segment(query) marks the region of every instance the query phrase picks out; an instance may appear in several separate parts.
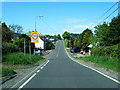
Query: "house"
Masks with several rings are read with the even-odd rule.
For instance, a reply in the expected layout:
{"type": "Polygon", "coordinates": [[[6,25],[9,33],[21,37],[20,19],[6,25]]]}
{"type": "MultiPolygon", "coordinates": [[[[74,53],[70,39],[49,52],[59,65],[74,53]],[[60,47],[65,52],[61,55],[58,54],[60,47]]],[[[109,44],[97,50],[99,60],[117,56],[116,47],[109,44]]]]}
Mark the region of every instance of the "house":
{"type": "Polygon", "coordinates": [[[52,41],[46,38],[46,36],[41,35],[38,40],[38,43],[35,43],[35,51],[33,52],[37,53],[41,53],[42,54],[43,49],[45,51],[46,50],[50,50],[55,48],[55,46],[52,42],[52,41]]]}
{"type": "Polygon", "coordinates": [[[89,49],[89,55],[91,55],[91,51],[92,45],[91,43],[88,47],[89,49]]]}

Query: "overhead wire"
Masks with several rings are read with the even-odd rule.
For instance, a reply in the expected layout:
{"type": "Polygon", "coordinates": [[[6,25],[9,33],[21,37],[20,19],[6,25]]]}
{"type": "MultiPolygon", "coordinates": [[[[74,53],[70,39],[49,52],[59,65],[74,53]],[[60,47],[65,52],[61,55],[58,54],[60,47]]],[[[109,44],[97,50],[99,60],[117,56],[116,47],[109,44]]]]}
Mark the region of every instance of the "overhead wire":
{"type": "Polygon", "coordinates": [[[50,29],[54,31],[54,29],[43,19],[41,19],[50,29]]]}
{"type": "MultiPolygon", "coordinates": [[[[87,28],[89,28],[93,26],[95,24],[105,15],[117,4],[119,3],[117,2],[109,8],[104,14],[100,17],[92,24],[87,28]]],[[[109,17],[116,11],[117,11],[117,10],[119,7],[115,10],[102,21],[103,22],[104,21],[109,17]]]]}

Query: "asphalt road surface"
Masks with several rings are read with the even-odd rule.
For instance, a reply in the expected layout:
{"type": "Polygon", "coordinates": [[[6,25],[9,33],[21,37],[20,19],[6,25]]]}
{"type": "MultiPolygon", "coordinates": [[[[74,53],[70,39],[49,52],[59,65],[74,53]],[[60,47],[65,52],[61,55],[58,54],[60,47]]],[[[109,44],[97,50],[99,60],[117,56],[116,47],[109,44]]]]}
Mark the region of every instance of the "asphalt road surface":
{"type": "Polygon", "coordinates": [[[21,88],[118,88],[118,84],[115,82],[94,71],[83,66],[71,60],[67,55],[64,48],[63,41],[58,41],[57,46],[56,44],[56,49],[52,52],[46,57],[49,61],[49,63],[38,73],[27,83],[21,88]]]}

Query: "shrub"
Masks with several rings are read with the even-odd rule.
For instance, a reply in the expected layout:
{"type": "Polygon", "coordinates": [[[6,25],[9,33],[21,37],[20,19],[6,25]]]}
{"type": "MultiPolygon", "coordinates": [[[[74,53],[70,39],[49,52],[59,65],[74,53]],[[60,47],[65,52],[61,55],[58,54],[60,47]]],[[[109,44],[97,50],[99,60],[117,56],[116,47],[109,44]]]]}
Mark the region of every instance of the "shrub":
{"type": "Polygon", "coordinates": [[[92,48],[91,53],[93,56],[107,56],[111,57],[118,58],[119,54],[120,55],[118,47],[119,44],[116,45],[115,45],[104,47],[100,46],[102,47],[92,48]]]}
{"type": "Polygon", "coordinates": [[[19,49],[18,48],[14,43],[7,42],[3,42],[2,45],[2,53],[5,54],[15,52],[19,49]]]}

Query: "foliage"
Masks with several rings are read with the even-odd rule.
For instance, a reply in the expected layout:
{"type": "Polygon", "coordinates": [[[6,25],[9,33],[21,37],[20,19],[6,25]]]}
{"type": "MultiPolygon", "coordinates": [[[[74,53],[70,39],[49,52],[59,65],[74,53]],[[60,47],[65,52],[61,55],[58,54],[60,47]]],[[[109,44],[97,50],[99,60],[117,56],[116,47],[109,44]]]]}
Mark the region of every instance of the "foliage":
{"type": "Polygon", "coordinates": [[[77,37],[74,41],[74,46],[80,47],[80,39],[78,38],[77,37]]]}
{"type": "Polygon", "coordinates": [[[70,48],[71,46],[71,40],[67,40],[67,45],[66,46],[70,48]]]}
{"type": "Polygon", "coordinates": [[[12,37],[11,33],[12,33],[5,23],[2,23],[2,42],[10,42],[12,37]]]}
{"type": "Polygon", "coordinates": [[[66,31],[66,32],[63,33],[62,36],[64,39],[68,39],[69,41],[70,37],[70,33],[66,31]]]}
{"type": "Polygon", "coordinates": [[[31,55],[31,56],[30,58],[30,54],[25,54],[24,56],[24,53],[8,53],[10,54],[3,55],[3,64],[10,64],[14,65],[23,64],[21,65],[33,64],[39,61],[41,61],[46,60],[44,58],[38,55],[31,55]]]}
{"type": "Polygon", "coordinates": [[[87,28],[84,32],[83,30],[82,37],[82,49],[87,52],[88,50],[88,45],[90,45],[90,39],[92,36],[92,31],[88,29],[87,28]]]}
{"type": "Polygon", "coordinates": [[[16,73],[12,68],[8,68],[2,67],[2,77],[9,76],[10,76],[14,74],[16,74],[16,73]]]}
{"type": "Polygon", "coordinates": [[[111,58],[104,56],[88,56],[84,57],[76,57],[76,59],[84,60],[84,61],[88,62],[92,62],[96,63],[101,67],[103,67],[117,71],[120,71],[120,69],[118,67],[119,60],[116,58],[111,58]]]}
{"type": "Polygon", "coordinates": [[[111,58],[111,57],[118,58],[120,56],[120,52],[119,54],[120,50],[119,51],[118,46],[120,46],[120,44],[116,44],[118,45],[114,45],[105,47],[103,46],[95,48],[92,48],[92,53],[90,53],[94,56],[107,56],[111,58]]]}
{"type": "Polygon", "coordinates": [[[118,48],[119,48],[120,44],[120,22],[119,24],[120,20],[120,16],[113,18],[111,22],[109,23],[105,23],[105,22],[102,24],[95,27],[96,31],[95,29],[95,34],[94,34],[92,39],[91,39],[93,46],[92,51],[92,55],[103,56],[114,57],[118,58],[120,54],[119,52],[120,52],[118,48]]]}
{"type": "Polygon", "coordinates": [[[13,24],[14,25],[9,25],[9,29],[15,33],[17,33],[21,34],[23,31],[23,30],[22,26],[13,24]]]}
{"type": "Polygon", "coordinates": [[[18,50],[18,46],[13,43],[7,42],[3,42],[2,45],[2,54],[10,53],[15,52],[19,51],[18,50]]]}

